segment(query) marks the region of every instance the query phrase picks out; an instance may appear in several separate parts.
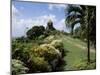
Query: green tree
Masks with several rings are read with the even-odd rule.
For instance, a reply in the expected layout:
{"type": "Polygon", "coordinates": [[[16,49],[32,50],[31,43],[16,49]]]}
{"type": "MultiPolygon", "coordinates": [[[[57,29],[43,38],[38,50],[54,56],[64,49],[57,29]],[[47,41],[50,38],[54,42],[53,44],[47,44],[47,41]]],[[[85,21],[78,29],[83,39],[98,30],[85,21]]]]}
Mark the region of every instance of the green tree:
{"type": "Polygon", "coordinates": [[[81,13],[81,8],[80,10],[79,6],[71,5],[69,5],[67,9],[66,7],[65,14],[66,16],[65,23],[67,27],[71,28],[71,35],[73,35],[73,31],[76,24],[81,22],[80,21],[81,14],[79,14],[79,11],[81,13]]]}
{"type": "Polygon", "coordinates": [[[28,33],[26,33],[28,38],[31,39],[33,39],[34,37],[34,39],[39,36],[43,34],[45,30],[46,29],[42,26],[35,26],[33,27],[26,32],[28,33]]]}
{"type": "Polygon", "coordinates": [[[53,28],[53,23],[50,19],[47,24],[46,30],[55,30],[54,26],[53,28]]]}
{"type": "Polygon", "coordinates": [[[80,23],[81,34],[81,38],[86,39],[87,39],[87,43],[88,53],[87,51],[88,55],[87,53],[87,59],[89,63],[90,61],[90,41],[95,44],[96,44],[96,39],[95,41],[96,35],[96,13],[95,15],[96,7],[94,6],[89,6],[79,5],[77,6],[73,5],[69,5],[69,6],[66,11],[67,11],[67,16],[65,21],[66,25],[71,27],[71,33],[73,36],[73,32],[74,26],[78,23],[80,23]],[[95,21],[94,23],[92,22],[95,21]]]}

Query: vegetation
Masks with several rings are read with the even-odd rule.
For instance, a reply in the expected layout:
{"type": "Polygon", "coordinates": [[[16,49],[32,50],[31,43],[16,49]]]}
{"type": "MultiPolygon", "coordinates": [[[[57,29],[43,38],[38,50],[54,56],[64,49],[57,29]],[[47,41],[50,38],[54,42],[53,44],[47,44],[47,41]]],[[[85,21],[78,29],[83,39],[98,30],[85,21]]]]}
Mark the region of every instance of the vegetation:
{"type": "Polygon", "coordinates": [[[81,5],[77,6],[73,5],[69,5],[68,11],[68,15],[65,22],[69,25],[70,25],[71,29],[71,33],[73,36],[73,32],[74,26],[78,23],[80,23],[80,29],[78,29],[76,30],[78,34],[79,34],[81,39],[87,39],[88,54],[87,55],[88,62],[90,62],[90,41],[93,45],[94,43],[94,47],[96,43],[96,8],[93,6],[85,6],[81,5]],[[80,30],[80,32],[77,31],[80,30]],[[73,15],[72,13],[73,11],[73,15]]]}
{"type": "Polygon", "coordinates": [[[42,26],[35,26],[29,29],[26,33],[27,36],[25,37],[26,36],[19,37],[12,39],[12,74],[14,75],[26,73],[30,73],[49,72],[59,71],[74,70],[80,70],[91,69],[95,69],[96,67],[96,55],[95,51],[96,47],[96,9],[94,6],[73,5],[68,5],[68,7],[65,12],[65,14],[67,14],[65,22],[66,23],[66,27],[71,28],[71,29],[70,33],[65,32],[57,30],[53,26],[53,22],[50,20],[48,21],[47,26],[46,28],[42,26]],[[77,24],[78,22],[79,26],[77,27],[75,27],[77,24]]]}
{"type": "Polygon", "coordinates": [[[33,27],[29,30],[27,32],[27,36],[29,39],[33,39],[43,34],[45,30],[46,29],[42,26],[35,26],[33,27]]]}
{"type": "Polygon", "coordinates": [[[13,59],[12,62],[12,74],[15,75],[19,74],[20,73],[27,73],[28,70],[30,70],[26,67],[25,67],[23,62],[19,60],[13,59]]]}

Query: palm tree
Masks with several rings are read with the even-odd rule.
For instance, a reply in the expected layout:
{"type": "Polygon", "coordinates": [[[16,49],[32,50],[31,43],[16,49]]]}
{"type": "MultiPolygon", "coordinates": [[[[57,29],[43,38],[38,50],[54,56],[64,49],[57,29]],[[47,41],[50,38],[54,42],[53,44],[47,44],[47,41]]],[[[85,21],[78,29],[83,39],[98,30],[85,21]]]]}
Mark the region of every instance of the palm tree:
{"type": "Polygon", "coordinates": [[[65,20],[66,26],[71,28],[71,35],[73,35],[73,31],[76,24],[79,23],[80,23],[81,13],[80,15],[81,11],[81,10],[78,6],[70,5],[69,6],[65,12],[67,15],[66,14],[66,19],[65,20]],[[66,11],[67,11],[67,12],[66,13],[66,11]]]}
{"type": "MultiPolygon", "coordinates": [[[[95,21],[93,24],[92,22],[95,18],[95,7],[87,6],[79,5],[77,6],[73,5],[69,5],[69,6],[66,11],[67,11],[66,20],[65,21],[66,25],[71,27],[71,33],[73,36],[73,32],[74,26],[78,23],[80,23],[81,33],[82,38],[84,35],[84,38],[87,38],[87,46],[88,50],[87,55],[87,61],[90,62],[90,36],[91,38],[90,34],[94,32],[94,35],[91,36],[93,36],[92,40],[91,40],[92,42],[93,38],[95,38],[95,35],[96,31],[93,31],[93,27],[94,26],[94,28],[95,26],[94,30],[97,30],[95,28],[96,28],[95,24],[95,21]],[[88,25],[93,25],[93,26],[89,27],[91,26],[88,25]]],[[[96,40],[93,41],[95,42],[96,40]]]]}

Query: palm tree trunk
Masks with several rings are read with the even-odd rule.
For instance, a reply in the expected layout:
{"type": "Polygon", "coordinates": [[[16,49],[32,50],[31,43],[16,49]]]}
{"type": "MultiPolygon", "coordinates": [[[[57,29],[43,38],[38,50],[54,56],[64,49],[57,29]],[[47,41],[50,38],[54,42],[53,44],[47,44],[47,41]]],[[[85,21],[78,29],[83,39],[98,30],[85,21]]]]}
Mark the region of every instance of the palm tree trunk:
{"type": "Polygon", "coordinates": [[[88,50],[87,55],[87,60],[89,64],[90,62],[90,46],[89,33],[89,21],[88,16],[89,18],[88,12],[89,14],[88,10],[89,12],[88,6],[86,6],[86,10],[87,22],[86,21],[87,25],[87,46],[88,50]]]}
{"type": "Polygon", "coordinates": [[[71,31],[71,35],[73,35],[73,28],[71,31]]]}
{"type": "Polygon", "coordinates": [[[73,32],[74,26],[72,26],[71,31],[71,35],[73,35],[73,32]]]}
{"type": "Polygon", "coordinates": [[[88,31],[87,29],[88,33],[87,38],[87,42],[88,54],[87,55],[88,59],[88,63],[90,63],[90,45],[89,34],[89,23],[88,25],[88,31]]]}

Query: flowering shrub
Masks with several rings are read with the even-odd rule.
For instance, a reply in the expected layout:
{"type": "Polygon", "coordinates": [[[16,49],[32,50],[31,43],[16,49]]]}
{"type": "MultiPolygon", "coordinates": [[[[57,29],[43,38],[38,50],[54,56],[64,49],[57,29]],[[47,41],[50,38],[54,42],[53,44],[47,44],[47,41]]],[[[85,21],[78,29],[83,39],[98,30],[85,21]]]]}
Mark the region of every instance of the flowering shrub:
{"type": "Polygon", "coordinates": [[[62,55],[60,54],[59,50],[55,49],[55,47],[54,47],[49,44],[44,44],[42,45],[41,45],[35,49],[34,48],[33,52],[35,56],[44,57],[46,60],[51,61],[55,59],[56,59],[62,55]]]}
{"type": "Polygon", "coordinates": [[[64,52],[64,48],[63,45],[62,40],[54,40],[49,44],[59,50],[61,53],[62,56],[64,52]]]}
{"type": "Polygon", "coordinates": [[[22,61],[14,59],[12,59],[12,74],[15,75],[20,74],[27,73],[27,71],[30,70],[26,67],[25,66],[25,65],[22,61]]]}
{"type": "Polygon", "coordinates": [[[30,58],[29,65],[31,68],[32,73],[33,71],[38,72],[44,72],[51,71],[52,70],[50,65],[49,64],[44,58],[45,57],[32,56],[32,58],[30,58]]]}
{"type": "MultiPolygon", "coordinates": [[[[62,58],[61,58],[62,56],[63,44],[61,40],[54,40],[57,38],[53,35],[51,35],[45,38],[45,37],[41,35],[42,36],[38,37],[38,41],[37,39],[31,41],[27,43],[23,43],[14,41],[12,44],[12,58],[16,60],[18,60],[23,63],[19,63],[20,62],[14,61],[13,61],[12,65],[16,65],[17,64],[13,62],[16,62],[20,64],[24,67],[23,62],[26,66],[27,66],[29,70],[27,71],[28,73],[39,72],[50,72],[56,70],[57,66],[62,58]]],[[[26,72],[26,68],[23,72],[23,70],[24,69],[19,68],[17,67],[19,66],[13,68],[13,74],[24,73],[26,72]],[[18,71],[21,69],[22,71],[18,71]]]]}

